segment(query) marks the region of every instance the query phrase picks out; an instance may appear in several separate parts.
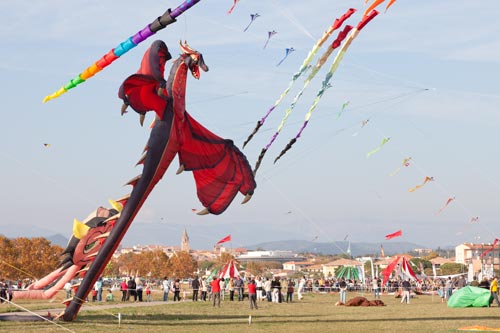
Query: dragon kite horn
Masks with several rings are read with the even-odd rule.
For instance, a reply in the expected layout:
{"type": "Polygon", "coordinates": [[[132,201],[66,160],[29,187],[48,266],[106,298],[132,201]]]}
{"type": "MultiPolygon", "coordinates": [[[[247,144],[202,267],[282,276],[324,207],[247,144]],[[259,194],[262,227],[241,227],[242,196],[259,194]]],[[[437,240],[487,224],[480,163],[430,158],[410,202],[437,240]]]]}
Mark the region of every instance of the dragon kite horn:
{"type": "Polygon", "coordinates": [[[188,54],[192,54],[196,53],[196,50],[192,49],[187,43],[187,41],[184,41],[184,45],[181,40],[180,43],[180,48],[182,52],[188,54]]]}

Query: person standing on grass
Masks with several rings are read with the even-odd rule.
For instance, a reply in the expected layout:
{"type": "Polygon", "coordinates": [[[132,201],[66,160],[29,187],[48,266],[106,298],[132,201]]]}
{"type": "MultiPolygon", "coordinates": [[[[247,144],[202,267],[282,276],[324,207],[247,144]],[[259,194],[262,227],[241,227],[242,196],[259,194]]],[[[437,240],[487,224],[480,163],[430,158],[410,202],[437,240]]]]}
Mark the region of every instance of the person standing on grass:
{"type": "Polygon", "coordinates": [[[243,295],[244,286],[244,282],[242,278],[240,277],[236,277],[235,284],[234,284],[236,289],[238,293],[238,301],[243,301],[244,293],[243,295]]]}
{"type": "Polygon", "coordinates": [[[340,282],[339,283],[339,289],[340,303],[345,304],[346,302],[346,298],[347,284],[344,278],[341,278],[340,282]]]}
{"type": "Polygon", "coordinates": [[[293,298],[293,297],[295,282],[291,279],[288,280],[287,289],[286,302],[292,302],[293,298]]]}
{"type": "Polygon", "coordinates": [[[216,278],[212,280],[211,284],[211,288],[213,303],[213,307],[217,306],[220,307],[221,298],[220,293],[221,289],[220,288],[220,279],[218,278],[216,278]]]}
{"type": "Polygon", "coordinates": [[[168,296],[171,286],[171,284],[168,278],[168,277],[165,276],[162,282],[163,296],[163,301],[166,302],[168,301],[168,296]]]}
{"type": "Polygon", "coordinates": [[[498,307],[499,306],[500,308],[500,302],[498,296],[498,280],[497,276],[494,276],[490,285],[490,291],[492,298],[491,303],[494,299],[496,302],[498,307]]]}
{"type": "Polygon", "coordinates": [[[203,277],[201,283],[201,291],[202,291],[201,295],[201,299],[202,301],[206,301],[207,300],[207,296],[208,288],[207,282],[205,277],[203,277]]]}
{"type": "Polygon", "coordinates": [[[198,297],[200,285],[200,280],[199,282],[198,276],[194,276],[196,277],[192,280],[191,284],[193,292],[192,296],[192,300],[193,302],[198,301],[198,297]]]}
{"type": "Polygon", "coordinates": [[[248,283],[247,285],[249,298],[250,304],[250,309],[258,309],[256,299],[257,301],[256,288],[256,283],[254,279],[252,278],[248,283]]]}
{"type": "Polygon", "coordinates": [[[127,300],[127,290],[128,288],[126,279],[125,277],[121,283],[121,288],[122,296],[121,301],[123,302],[127,300]]]}
{"type": "Polygon", "coordinates": [[[406,304],[409,304],[410,298],[411,285],[409,279],[405,279],[402,283],[403,292],[403,296],[401,302],[402,303],[404,303],[406,300],[406,304]]]}
{"type": "Polygon", "coordinates": [[[381,283],[380,278],[376,277],[372,279],[372,286],[374,295],[374,299],[380,299],[380,285],[381,283]]]}
{"type": "Polygon", "coordinates": [[[264,289],[266,293],[267,301],[270,302],[272,301],[271,288],[271,283],[270,278],[267,278],[265,282],[264,283],[264,289]]]}
{"type": "Polygon", "coordinates": [[[179,301],[181,300],[180,295],[181,286],[180,283],[180,279],[175,279],[173,287],[174,296],[173,301],[179,301]]]}
{"type": "Polygon", "coordinates": [[[297,290],[297,296],[298,300],[302,300],[306,282],[305,276],[304,276],[300,279],[299,284],[297,290]]]}
{"type": "Polygon", "coordinates": [[[230,301],[234,301],[234,278],[229,278],[229,279],[228,283],[227,288],[229,291],[229,299],[230,301]]]}

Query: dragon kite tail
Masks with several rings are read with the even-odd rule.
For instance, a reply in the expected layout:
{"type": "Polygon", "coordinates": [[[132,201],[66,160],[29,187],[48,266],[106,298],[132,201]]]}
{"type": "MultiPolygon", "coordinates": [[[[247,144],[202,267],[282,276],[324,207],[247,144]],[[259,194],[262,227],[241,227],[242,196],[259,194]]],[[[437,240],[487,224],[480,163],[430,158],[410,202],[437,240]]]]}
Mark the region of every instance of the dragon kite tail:
{"type": "Polygon", "coordinates": [[[297,138],[294,138],[290,140],[290,141],[280,153],[275,159],[274,162],[274,164],[289,150],[291,149],[293,145],[297,140],[297,138]]]}
{"type": "Polygon", "coordinates": [[[254,176],[256,175],[257,171],[259,168],[265,155],[267,151],[267,149],[266,148],[262,148],[261,152],[258,157],[253,171],[254,176]]]}
{"type": "Polygon", "coordinates": [[[243,144],[243,148],[245,148],[246,144],[251,140],[258,131],[263,124],[263,121],[261,120],[259,120],[256,125],[256,126],[253,131],[248,137],[243,144]]]}

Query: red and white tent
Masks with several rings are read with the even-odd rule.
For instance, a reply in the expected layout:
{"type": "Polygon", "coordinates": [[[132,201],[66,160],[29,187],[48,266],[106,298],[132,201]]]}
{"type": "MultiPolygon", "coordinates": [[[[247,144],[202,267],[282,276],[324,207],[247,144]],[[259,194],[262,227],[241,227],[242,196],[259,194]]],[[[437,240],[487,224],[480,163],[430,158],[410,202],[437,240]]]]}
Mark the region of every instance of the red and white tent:
{"type": "Polygon", "coordinates": [[[384,286],[385,284],[391,275],[394,270],[396,270],[398,275],[400,275],[402,277],[406,276],[407,277],[414,280],[419,281],[415,274],[411,268],[409,262],[404,256],[399,258],[399,256],[387,266],[387,268],[382,271],[382,275],[384,276],[383,282],[384,286]],[[402,261],[401,265],[398,263],[401,259],[402,261]]]}
{"type": "Polygon", "coordinates": [[[238,277],[240,276],[240,274],[237,268],[237,264],[235,260],[230,260],[229,262],[225,264],[223,268],[219,271],[218,276],[218,278],[223,279],[238,277]]]}

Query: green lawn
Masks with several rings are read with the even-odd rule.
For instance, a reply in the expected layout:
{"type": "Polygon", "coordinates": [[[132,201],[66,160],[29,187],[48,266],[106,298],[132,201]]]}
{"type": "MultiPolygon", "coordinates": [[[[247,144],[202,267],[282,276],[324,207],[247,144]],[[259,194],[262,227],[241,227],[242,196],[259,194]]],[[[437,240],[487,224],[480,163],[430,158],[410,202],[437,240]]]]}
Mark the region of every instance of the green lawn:
{"type": "MultiPolygon", "coordinates": [[[[299,302],[275,304],[261,301],[259,310],[250,311],[248,300],[241,302],[222,301],[221,308],[215,308],[208,302],[183,302],[171,303],[156,302],[151,305],[131,303],[124,307],[120,302],[114,302],[121,307],[109,307],[109,303],[91,303],[92,310],[82,310],[75,321],[71,322],[56,321],[59,326],[43,322],[28,323],[24,322],[0,322],[0,332],[63,332],[67,331],[80,332],[114,332],[118,331],[145,332],[221,332],[225,333],[236,332],[367,332],[455,332],[459,327],[478,325],[494,328],[500,328],[500,308],[494,306],[490,308],[476,308],[454,309],[449,308],[436,296],[421,296],[411,300],[410,304],[401,304],[399,299],[382,295],[385,307],[340,307],[335,305],[339,294],[307,294],[304,300],[299,302]],[[120,326],[117,317],[119,312],[122,318],[120,326]],[[249,325],[249,315],[253,317],[249,325]]],[[[34,310],[53,309],[60,306],[55,303],[29,303],[25,301],[19,303],[24,307],[34,310]]],[[[12,305],[2,304],[0,308],[0,313],[19,311],[12,305]]],[[[348,299],[360,294],[350,293],[348,299]]],[[[370,300],[372,295],[366,295],[370,300]]]]}

